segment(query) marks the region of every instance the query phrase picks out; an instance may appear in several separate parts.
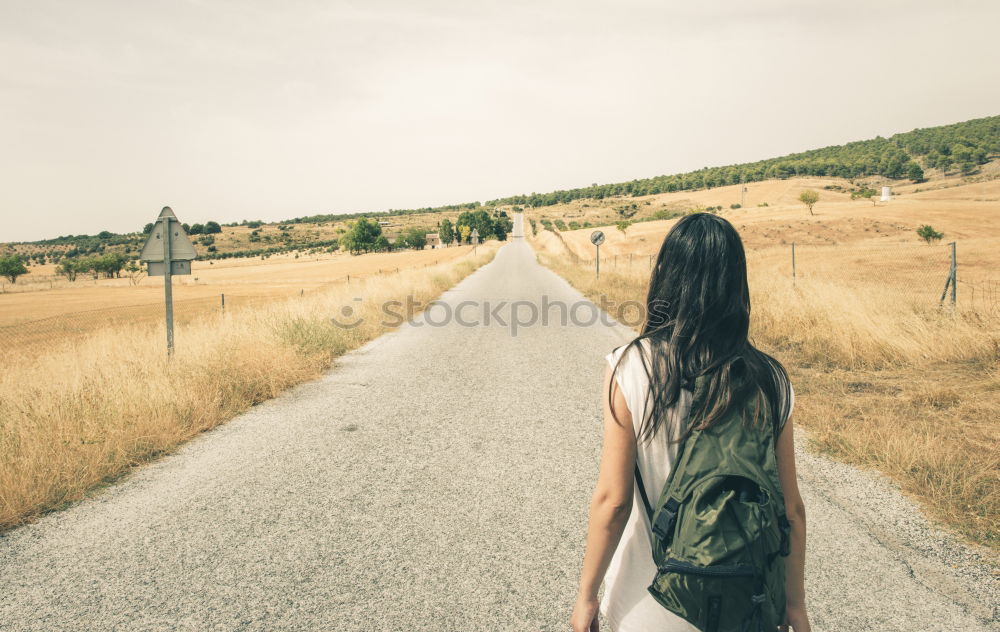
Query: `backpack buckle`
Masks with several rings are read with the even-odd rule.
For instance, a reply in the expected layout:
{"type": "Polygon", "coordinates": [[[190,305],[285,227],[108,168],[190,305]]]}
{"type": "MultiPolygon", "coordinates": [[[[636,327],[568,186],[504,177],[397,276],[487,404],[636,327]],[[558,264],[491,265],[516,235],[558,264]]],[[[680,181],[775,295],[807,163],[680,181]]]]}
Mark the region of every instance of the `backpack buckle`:
{"type": "Polygon", "coordinates": [[[664,505],[657,516],[655,521],[651,526],[651,530],[662,540],[667,543],[672,539],[673,528],[676,520],[680,503],[671,498],[664,505]]]}

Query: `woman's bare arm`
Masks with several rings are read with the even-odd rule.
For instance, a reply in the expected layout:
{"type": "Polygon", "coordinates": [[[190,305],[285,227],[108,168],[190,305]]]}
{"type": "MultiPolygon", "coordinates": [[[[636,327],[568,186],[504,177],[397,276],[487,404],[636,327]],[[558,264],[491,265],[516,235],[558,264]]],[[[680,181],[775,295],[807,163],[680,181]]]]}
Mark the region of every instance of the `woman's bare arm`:
{"type": "Polygon", "coordinates": [[[571,621],[573,632],[597,631],[597,593],[631,512],[633,500],[633,484],[636,447],[631,416],[624,399],[615,382],[610,405],[606,396],[613,380],[610,365],[606,371],[602,393],[604,403],[604,436],[598,481],[591,501],[585,553],[578,597],[571,621]]]}
{"type": "Polygon", "coordinates": [[[779,436],[776,453],[779,476],[785,501],[786,513],[791,525],[791,551],[785,562],[786,575],[787,616],[785,625],[778,627],[783,632],[788,632],[789,628],[797,632],[809,632],[810,628],[805,603],[804,576],[806,541],[806,518],[805,507],[798,488],[795,462],[793,424],[789,418],[779,436]]]}

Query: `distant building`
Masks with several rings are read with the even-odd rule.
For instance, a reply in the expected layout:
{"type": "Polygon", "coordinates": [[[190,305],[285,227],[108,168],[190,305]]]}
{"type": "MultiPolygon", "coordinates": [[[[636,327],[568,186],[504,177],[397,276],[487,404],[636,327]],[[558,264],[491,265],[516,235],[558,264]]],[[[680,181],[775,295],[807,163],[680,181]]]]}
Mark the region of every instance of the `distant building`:
{"type": "Polygon", "coordinates": [[[441,247],[441,242],[439,233],[428,233],[426,236],[426,247],[433,249],[441,247]]]}

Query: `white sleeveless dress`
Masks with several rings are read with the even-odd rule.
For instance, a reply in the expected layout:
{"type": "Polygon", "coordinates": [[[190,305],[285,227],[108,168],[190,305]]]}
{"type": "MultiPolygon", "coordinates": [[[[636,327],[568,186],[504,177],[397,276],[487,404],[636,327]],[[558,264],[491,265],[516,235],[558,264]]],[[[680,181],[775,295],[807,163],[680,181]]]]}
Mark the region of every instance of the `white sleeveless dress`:
{"type": "MultiPolygon", "coordinates": [[[[633,507],[617,548],[604,578],[604,591],[600,606],[613,632],[698,632],[697,628],[658,604],[647,591],[656,573],[651,550],[651,529],[638,489],[637,483],[633,482],[633,507]]],[[[637,462],[650,502],[656,503],[677,456],[677,443],[668,443],[666,436],[676,437],[690,408],[692,393],[682,389],[680,400],[670,410],[666,421],[650,441],[637,442],[637,462]]],[[[616,380],[630,412],[636,437],[650,401],[649,382],[637,347],[632,346],[623,360],[616,375],[616,380]]],[[[625,350],[624,346],[616,349],[605,357],[613,368],[625,350]]],[[[649,341],[643,340],[648,364],[649,341]]],[[[789,404],[789,417],[794,400],[794,393],[789,404]]]]}

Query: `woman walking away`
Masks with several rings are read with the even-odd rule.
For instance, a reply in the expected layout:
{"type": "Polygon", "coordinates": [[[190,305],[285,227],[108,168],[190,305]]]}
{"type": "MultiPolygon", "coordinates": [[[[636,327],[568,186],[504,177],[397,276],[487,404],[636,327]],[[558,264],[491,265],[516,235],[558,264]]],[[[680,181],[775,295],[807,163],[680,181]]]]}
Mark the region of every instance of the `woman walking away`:
{"type": "Polygon", "coordinates": [[[702,212],[682,218],[664,239],[649,285],[646,320],[639,337],[610,353],[602,393],[604,403],[604,436],[599,476],[593,496],[578,598],[571,617],[573,632],[598,631],[598,606],[615,632],[810,632],[804,593],[805,511],[796,483],[791,415],[795,397],[783,366],[748,341],[750,306],[745,254],[739,235],[727,220],[702,212]],[[605,590],[599,605],[598,590],[603,580],[605,590]]]}

